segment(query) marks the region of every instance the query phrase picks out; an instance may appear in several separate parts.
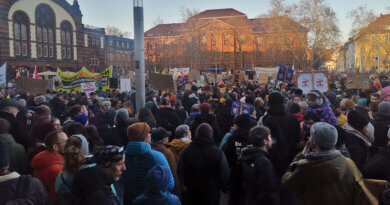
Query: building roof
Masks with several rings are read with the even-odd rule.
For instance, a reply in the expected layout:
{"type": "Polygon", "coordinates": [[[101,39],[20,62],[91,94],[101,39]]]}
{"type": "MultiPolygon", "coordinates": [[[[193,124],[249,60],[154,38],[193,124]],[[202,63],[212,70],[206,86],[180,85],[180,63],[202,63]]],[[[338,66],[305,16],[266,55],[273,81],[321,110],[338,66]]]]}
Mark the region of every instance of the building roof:
{"type": "Polygon", "coordinates": [[[184,24],[182,23],[173,23],[171,24],[160,24],[156,26],[145,32],[144,36],[147,37],[168,36],[177,36],[180,34],[180,30],[183,28],[184,24]]]}
{"type": "Polygon", "coordinates": [[[227,8],[225,9],[218,9],[206,10],[190,18],[190,19],[195,18],[216,18],[238,16],[245,16],[247,15],[243,13],[236,10],[232,8],[227,8]]]}
{"type": "Polygon", "coordinates": [[[278,17],[269,17],[252,19],[250,20],[252,23],[253,27],[253,31],[256,33],[267,33],[280,32],[282,27],[282,31],[298,31],[307,32],[308,30],[307,28],[301,25],[292,19],[286,16],[280,16],[278,17]]]}

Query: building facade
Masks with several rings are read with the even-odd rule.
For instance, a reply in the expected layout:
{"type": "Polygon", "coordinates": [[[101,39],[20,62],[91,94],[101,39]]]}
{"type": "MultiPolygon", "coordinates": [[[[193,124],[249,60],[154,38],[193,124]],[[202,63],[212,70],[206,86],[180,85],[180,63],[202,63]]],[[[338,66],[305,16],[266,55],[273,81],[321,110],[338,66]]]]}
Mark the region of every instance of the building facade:
{"type": "Polygon", "coordinates": [[[234,9],[218,9],[214,10],[207,10],[196,15],[188,19],[185,23],[163,24],[158,25],[145,32],[145,53],[146,69],[153,70],[161,70],[166,68],[185,67],[194,67],[200,70],[217,67],[227,70],[237,70],[256,67],[270,67],[282,64],[290,66],[294,64],[295,68],[300,68],[299,62],[304,61],[304,55],[307,44],[307,29],[287,17],[264,18],[248,19],[246,15],[234,9]]]}
{"type": "MultiPolygon", "coordinates": [[[[106,60],[106,52],[112,48],[106,48],[106,38],[111,38],[105,34],[105,28],[96,28],[82,24],[82,14],[79,7],[78,1],[74,0],[72,5],[65,0],[8,0],[0,2],[0,64],[7,63],[8,69],[12,71],[7,73],[14,73],[18,71],[24,74],[28,71],[32,73],[36,65],[38,72],[50,70],[55,72],[58,68],[69,71],[76,71],[84,67],[90,70],[100,71],[112,64],[106,60]]],[[[131,39],[120,38],[122,41],[131,42],[131,39]]]]}

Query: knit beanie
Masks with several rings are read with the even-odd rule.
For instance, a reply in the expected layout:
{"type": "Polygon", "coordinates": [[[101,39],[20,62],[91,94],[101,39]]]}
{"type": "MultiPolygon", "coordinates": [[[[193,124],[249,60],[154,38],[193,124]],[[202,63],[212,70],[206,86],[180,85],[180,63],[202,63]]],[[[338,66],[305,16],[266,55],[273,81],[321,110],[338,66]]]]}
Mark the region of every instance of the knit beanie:
{"type": "Polygon", "coordinates": [[[378,115],[381,116],[386,117],[390,117],[390,103],[388,102],[382,101],[384,102],[379,103],[378,110],[378,115]]]}
{"type": "Polygon", "coordinates": [[[150,109],[151,110],[152,110],[154,106],[154,102],[150,101],[148,101],[145,105],[145,107],[150,109]]]}
{"type": "Polygon", "coordinates": [[[8,144],[5,140],[1,139],[0,140],[0,173],[7,171],[9,168],[9,148],[8,144]]]}
{"type": "Polygon", "coordinates": [[[77,134],[72,136],[68,139],[73,138],[78,138],[81,142],[81,146],[80,151],[81,151],[83,155],[88,155],[89,153],[89,147],[87,139],[81,134],[77,134]]]}
{"type": "Polygon", "coordinates": [[[129,141],[133,141],[144,142],[148,136],[149,132],[150,132],[150,128],[148,124],[143,122],[139,122],[141,123],[136,123],[132,125],[127,128],[127,136],[129,140],[129,141]]]}
{"type": "Polygon", "coordinates": [[[211,108],[211,105],[210,104],[205,102],[206,103],[203,103],[199,105],[199,109],[201,113],[205,113],[208,114],[211,108]]]}
{"type": "Polygon", "coordinates": [[[74,121],[76,122],[80,122],[82,125],[86,125],[86,124],[88,120],[88,116],[82,113],[83,114],[79,114],[74,117],[74,121]]]}
{"type": "Polygon", "coordinates": [[[337,129],[333,126],[327,123],[323,122],[318,122],[314,124],[313,124],[310,130],[310,133],[313,139],[315,144],[319,146],[320,148],[328,150],[332,149],[336,144],[337,143],[338,135],[337,129]]]}
{"type": "Polygon", "coordinates": [[[96,162],[96,164],[104,168],[107,168],[113,165],[123,159],[125,156],[124,148],[111,145],[109,145],[101,148],[95,153],[94,158],[96,162]]]}
{"type": "Polygon", "coordinates": [[[359,131],[361,131],[364,127],[368,125],[369,121],[363,116],[361,114],[354,110],[353,110],[348,113],[347,120],[348,124],[349,124],[354,128],[359,131]]]}
{"type": "Polygon", "coordinates": [[[128,121],[129,117],[128,111],[124,108],[120,108],[122,109],[116,111],[116,115],[115,117],[118,122],[124,122],[128,121]]]}
{"type": "Polygon", "coordinates": [[[19,106],[22,107],[26,107],[26,100],[24,99],[19,99],[18,102],[19,106]]]}
{"type": "Polygon", "coordinates": [[[358,100],[357,104],[360,106],[367,107],[367,99],[366,98],[362,98],[358,100]]]}

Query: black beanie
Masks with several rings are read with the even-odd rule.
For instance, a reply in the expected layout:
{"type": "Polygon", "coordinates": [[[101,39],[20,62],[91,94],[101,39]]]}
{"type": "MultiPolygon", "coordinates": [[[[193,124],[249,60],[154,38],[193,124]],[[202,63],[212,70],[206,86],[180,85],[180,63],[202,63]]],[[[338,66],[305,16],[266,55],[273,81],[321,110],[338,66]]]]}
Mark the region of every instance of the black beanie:
{"type": "Polygon", "coordinates": [[[6,141],[2,139],[0,139],[0,173],[7,171],[9,167],[9,147],[6,141]]]}
{"type": "Polygon", "coordinates": [[[270,107],[283,105],[284,101],[284,97],[280,94],[282,93],[276,92],[272,92],[269,96],[269,103],[270,107]]]}
{"type": "Polygon", "coordinates": [[[244,129],[248,130],[251,129],[251,124],[249,123],[251,119],[250,115],[246,114],[241,114],[239,115],[238,115],[234,118],[233,123],[234,124],[236,124],[240,129],[244,129]]]}
{"type": "Polygon", "coordinates": [[[364,116],[357,112],[353,110],[349,112],[347,117],[348,123],[349,124],[354,128],[359,131],[361,131],[364,127],[368,125],[369,122],[364,116]]]}

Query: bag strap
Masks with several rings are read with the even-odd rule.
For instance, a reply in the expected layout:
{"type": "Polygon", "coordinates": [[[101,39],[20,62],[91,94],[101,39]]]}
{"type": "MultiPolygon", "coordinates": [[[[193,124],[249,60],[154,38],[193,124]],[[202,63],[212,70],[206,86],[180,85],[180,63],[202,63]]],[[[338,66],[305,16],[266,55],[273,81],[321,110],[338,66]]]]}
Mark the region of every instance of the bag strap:
{"type": "Polygon", "coordinates": [[[63,175],[63,172],[61,172],[60,177],[61,175],[61,179],[64,185],[68,187],[70,189],[71,189],[71,185],[70,187],[69,182],[68,184],[63,175]]]}

